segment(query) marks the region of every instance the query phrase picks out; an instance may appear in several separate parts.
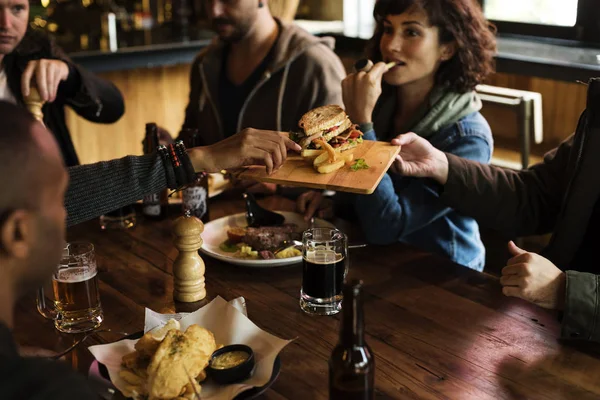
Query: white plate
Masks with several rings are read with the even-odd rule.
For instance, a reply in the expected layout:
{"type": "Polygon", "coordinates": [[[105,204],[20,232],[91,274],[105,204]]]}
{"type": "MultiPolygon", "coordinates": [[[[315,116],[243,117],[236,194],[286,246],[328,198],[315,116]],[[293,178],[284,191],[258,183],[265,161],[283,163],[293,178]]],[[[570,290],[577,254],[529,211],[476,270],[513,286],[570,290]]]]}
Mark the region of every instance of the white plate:
{"type": "MultiPolygon", "coordinates": [[[[223,251],[219,247],[227,238],[227,230],[233,227],[247,227],[245,213],[239,213],[208,222],[205,226],[204,232],[202,235],[203,241],[203,245],[200,251],[205,254],[222,261],[236,265],[257,268],[269,268],[290,265],[301,262],[302,258],[301,256],[279,259],[259,260],[236,258],[230,253],[223,251]]],[[[276,211],[285,217],[285,223],[292,223],[298,225],[298,231],[301,232],[308,228],[308,223],[304,220],[302,215],[292,212],[276,211]]],[[[322,219],[315,218],[315,227],[327,227],[334,228],[334,225],[322,219]]]]}

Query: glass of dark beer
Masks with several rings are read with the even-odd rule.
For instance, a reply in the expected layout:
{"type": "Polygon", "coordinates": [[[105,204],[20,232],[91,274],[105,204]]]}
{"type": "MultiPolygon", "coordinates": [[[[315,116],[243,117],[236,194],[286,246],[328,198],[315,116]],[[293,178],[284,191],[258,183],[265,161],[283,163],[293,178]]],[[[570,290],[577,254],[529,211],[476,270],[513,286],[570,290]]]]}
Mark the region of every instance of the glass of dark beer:
{"type": "Polygon", "coordinates": [[[341,308],[343,284],[347,273],[349,264],[346,235],[337,229],[329,228],[311,228],[303,233],[303,265],[302,284],[300,298],[300,306],[303,311],[309,314],[324,315],[332,315],[338,313],[341,308]]]}
{"type": "MultiPolygon", "coordinates": [[[[81,242],[73,242],[68,244],[63,251],[63,255],[58,267],[52,279],[53,301],[53,306],[49,309],[40,310],[40,302],[38,297],[38,309],[44,315],[53,315],[56,329],[66,333],[77,333],[92,330],[100,326],[103,320],[103,312],[100,300],[96,261],[94,247],[91,243],[81,242]]],[[[41,289],[39,295],[45,298],[44,289],[41,289]]]]}

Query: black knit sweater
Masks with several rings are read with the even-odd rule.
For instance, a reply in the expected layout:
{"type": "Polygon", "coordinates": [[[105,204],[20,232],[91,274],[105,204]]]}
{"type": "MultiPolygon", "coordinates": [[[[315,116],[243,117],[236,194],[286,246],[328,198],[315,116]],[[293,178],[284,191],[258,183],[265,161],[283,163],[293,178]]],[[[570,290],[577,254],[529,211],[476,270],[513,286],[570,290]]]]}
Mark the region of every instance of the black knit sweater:
{"type": "Polygon", "coordinates": [[[161,191],[167,187],[167,180],[164,166],[158,154],[154,153],[149,155],[139,156],[128,156],[120,159],[92,164],[70,167],[68,169],[70,180],[65,200],[67,212],[67,226],[71,226],[99,216],[142,199],[144,195],[161,191]]]}

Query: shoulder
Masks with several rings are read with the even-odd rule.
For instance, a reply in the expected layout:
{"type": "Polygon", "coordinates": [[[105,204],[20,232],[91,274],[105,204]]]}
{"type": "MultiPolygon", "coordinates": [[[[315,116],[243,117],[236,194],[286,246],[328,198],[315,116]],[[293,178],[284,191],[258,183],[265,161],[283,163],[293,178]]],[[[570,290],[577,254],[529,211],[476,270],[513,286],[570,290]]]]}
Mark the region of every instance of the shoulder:
{"type": "Polygon", "coordinates": [[[9,393],[6,398],[11,398],[18,399],[26,389],[32,394],[32,397],[39,399],[92,399],[96,397],[84,376],[75,372],[64,363],[37,358],[18,358],[12,361],[9,369],[3,369],[1,386],[5,395],[9,393]],[[12,398],[10,394],[14,394],[12,398]]]}
{"type": "Polygon", "coordinates": [[[295,24],[291,23],[281,23],[282,29],[279,46],[280,50],[278,57],[284,62],[292,62],[296,65],[302,66],[314,72],[332,70],[337,74],[341,76],[345,76],[345,70],[340,59],[333,50],[335,45],[335,39],[331,37],[316,37],[295,24]]]}

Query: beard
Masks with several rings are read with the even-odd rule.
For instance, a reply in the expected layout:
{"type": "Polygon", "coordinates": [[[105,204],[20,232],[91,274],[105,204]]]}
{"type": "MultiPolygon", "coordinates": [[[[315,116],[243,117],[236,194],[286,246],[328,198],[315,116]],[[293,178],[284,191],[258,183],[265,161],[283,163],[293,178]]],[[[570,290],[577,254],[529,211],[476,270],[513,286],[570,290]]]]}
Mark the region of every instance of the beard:
{"type": "Polygon", "coordinates": [[[232,20],[224,18],[216,18],[211,23],[213,31],[215,31],[221,40],[227,43],[236,43],[242,40],[249,32],[251,23],[248,21],[240,21],[236,22],[232,20]]]}

